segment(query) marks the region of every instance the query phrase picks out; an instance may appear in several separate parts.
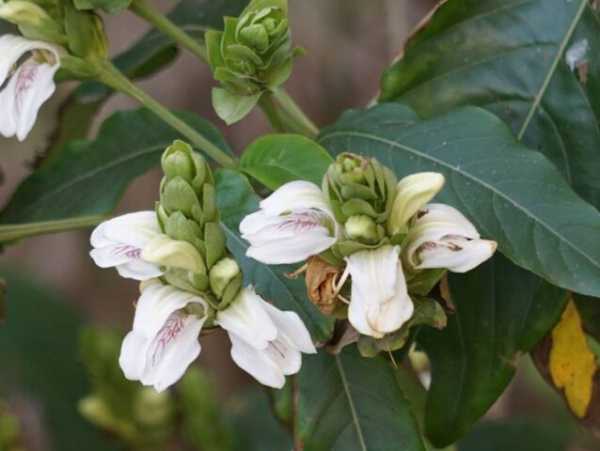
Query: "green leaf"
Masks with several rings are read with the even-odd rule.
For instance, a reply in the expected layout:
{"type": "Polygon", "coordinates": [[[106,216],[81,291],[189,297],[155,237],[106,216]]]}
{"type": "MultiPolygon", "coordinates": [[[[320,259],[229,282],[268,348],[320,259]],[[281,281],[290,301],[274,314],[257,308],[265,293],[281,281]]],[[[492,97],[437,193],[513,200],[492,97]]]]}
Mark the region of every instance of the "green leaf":
{"type": "Polygon", "coordinates": [[[515,361],[522,352],[526,352],[536,345],[555,324],[563,311],[568,295],[565,291],[556,288],[512,264],[502,256],[497,256],[467,274],[449,274],[449,289],[456,312],[448,317],[448,326],[444,329],[422,328],[417,338],[418,342],[426,351],[432,363],[432,383],[426,403],[425,428],[428,437],[435,446],[445,446],[454,442],[468,431],[472,424],[488,410],[507,386],[515,372],[515,361]]]}
{"type": "Polygon", "coordinates": [[[403,57],[386,71],[382,80],[382,100],[406,103],[428,118],[462,105],[479,105],[496,114],[508,123],[515,134],[522,137],[524,144],[543,153],[558,167],[577,193],[600,208],[600,126],[600,60],[596,53],[600,45],[600,22],[590,0],[453,0],[440,6],[429,22],[407,45],[403,57]],[[580,69],[571,69],[566,63],[566,53],[575,51],[583,48],[580,69]],[[586,77],[580,75],[587,69],[586,77]]]}
{"type": "Polygon", "coordinates": [[[298,393],[296,425],[296,431],[304,445],[303,449],[307,451],[393,451],[402,450],[419,451],[425,449],[418,429],[407,402],[400,390],[390,366],[380,357],[369,359],[362,358],[354,346],[345,347],[340,355],[334,356],[327,353],[322,349],[317,355],[303,356],[303,365],[298,377],[298,393]]]}
{"type": "Polygon", "coordinates": [[[584,330],[591,335],[600,341],[600,299],[581,295],[574,295],[573,299],[581,316],[584,330]]]}
{"type": "Polygon", "coordinates": [[[503,421],[488,421],[478,424],[469,435],[459,442],[458,447],[459,451],[544,451],[563,451],[568,448],[567,438],[562,431],[557,431],[549,424],[540,425],[531,421],[510,419],[503,421]]]}
{"type": "Polygon", "coordinates": [[[414,115],[406,106],[389,104],[365,111],[346,114],[337,124],[323,132],[319,141],[335,155],[347,151],[374,156],[383,164],[393,168],[399,178],[419,171],[433,171],[442,173],[446,178],[446,186],[435,200],[455,206],[472,221],[483,236],[497,241],[500,250],[518,265],[530,270],[554,284],[573,291],[591,295],[600,295],[600,213],[575,194],[552,164],[540,153],[527,149],[516,140],[510,130],[496,117],[484,110],[476,108],[462,108],[432,120],[407,125],[414,115]],[[403,127],[393,126],[398,122],[404,123],[403,127]]]}
{"type": "MultiPolygon", "coordinates": [[[[0,224],[18,224],[93,215],[102,215],[110,213],[131,181],[158,164],[162,153],[175,139],[180,139],[181,135],[148,110],[141,109],[116,113],[103,124],[95,140],[89,142],[77,141],[67,146],[48,164],[29,176],[17,189],[8,205],[0,215],[0,224]]],[[[230,152],[221,136],[212,125],[200,118],[188,113],[178,115],[204,136],[225,151],[230,152]]]]}
{"type": "Polygon", "coordinates": [[[100,9],[110,14],[115,14],[120,12],[128,7],[132,0],[72,0],[76,8],[81,10],[100,9]]]}
{"type": "Polygon", "coordinates": [[[44,448],[58,451],[80,449],[83,443],[88,451],[105,451],[118,449],[106,441],[96,429],[79,415],[77,408],[78,402],[89,393],[89,385],[78,355],[78,330],[82,323],[74,312],[64,306],[65,302],[45,286],[39,285],[36,281],[4,269],[2,273],[9,288],[6,295],[7,321],[0,328],[0,354],[5,363],[0,368],[0,394],[10,402],[14,395],[33,403],[40,416],[44,433],[40,435],[49,437],[49,446],[44,448]]]}
{"type": "Polygon", "coordinates": [[[212,103],[217,115],[229,125],[233,124],[239,121],[252,111],[261,97],[262,93],[260,93],[250,96],[242,96],[221,88],[214,88],[212,91],[212,103]]]}
{"type": "Polygon", "coordinates": [[[222,224],[226,232],[228,249],[232,252],[243,270],[245,278],[245,284],[251,284],[255,286],[258,293],[274,303],[279,309],[296,311],[306,325],[314,340],[324,343],[331,334],[333,329],[333,318],[323,315],[311,302],[307,296],[305,284],[303,278],[291,279],[285,275],[295,271],[295,267],[288,265],[265,265],[246,256],[248,243],[241,238],[239,231],[239,224],[245,216],[258,210],[258,206],[260,199],[253,191],[246,177],[236,172],[228,170],[217,170],[215,174],[218,202],[221,213],[222,224]]]}
{"type": "Polygon", "coordinates": [[[253,142],[244,152],[241,158],[241,167],[243,171],[270,189],[274,190],[286,183],[296,180],[307,180],[320,186],[323,177],[328,167],[333,161],[330,155],[320,145],[305,137],[298,135],[271,135],[262,137],[253,142]]]}
{"type": "Polygon", "coordinates": [[[236,395],[224,406],[230,428],[234,432],[233,437],[235,443],[233,449],[237,451],[274,451],[291,450],[293,446],[292,439],[273,415],[268,398],[264,390],[260,389],[252,389],[236,395]]]}

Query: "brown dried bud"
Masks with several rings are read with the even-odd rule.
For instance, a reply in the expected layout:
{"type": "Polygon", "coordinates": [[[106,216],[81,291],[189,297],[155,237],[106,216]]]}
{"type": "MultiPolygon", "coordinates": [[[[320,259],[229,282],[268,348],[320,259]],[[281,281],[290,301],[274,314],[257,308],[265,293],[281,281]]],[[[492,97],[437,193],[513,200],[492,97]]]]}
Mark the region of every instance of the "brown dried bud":
{"type": "Polygon", "coordinates": [[[338,295],[335,291],[335,285],[344,269],[329,264],[317,256],[308,259],[305,275],[308,296],[321,312],[328,315],[332,314],[340,302],[338,295]]]}

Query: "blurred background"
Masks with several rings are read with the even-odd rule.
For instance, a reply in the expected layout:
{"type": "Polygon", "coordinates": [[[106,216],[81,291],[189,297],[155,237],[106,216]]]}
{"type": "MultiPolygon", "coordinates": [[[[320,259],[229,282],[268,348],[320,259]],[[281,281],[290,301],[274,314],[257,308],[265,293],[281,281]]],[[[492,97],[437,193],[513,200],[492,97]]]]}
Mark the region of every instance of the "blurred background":
{"type": "MultiPolygon", "coordinates": [[[[85,351],[81,353],[77,341],[81,326],[98,326],[126,330],[130,328],[138,292],[137,283],[118,277],[115,270],[99,270],[89,257],[89,230],[32,238],[5,250],[0,262],[1,276],[8,281],[7,320],[0,328],[0,391],[6,404],[0,403],[0,438],[17,420],[22,440],[22,450],[75,450],[87,443],[86,434],[98,434],[98,449],[112,449],[109,438],[92,429],[87,421],[77,417],[77,402],[92,389],[84,375],[85,351]],[[3,421],[4,412],[10,412],[13,423],[3,421]]],[[[364,107],[376,97],[380,73],[398,54],[405,39],[434,6],[432,0],[290,0],[290,14],[295,44],[306,48],[308,56],[294,60],[294,74],[286,85],[288,91],[319,126],[330,124],[346,109],[364,107]]],[[[210,101],[210,91],[214,85],[210,70],[186,52],[182,53],[165,71],[139,84],[168,107],[196,112],[216,124],[232,147],[239,152],[255,138],[269,132],[269,127],[258,110],[234,127],[226,127],[214,114],[210,101]]],[[[576,429],[556,395],[548,390],[527,360],[523,358],[516,381],[490,412],[488,418],[511,420],[510,426],[531,436],[536,436],[535,421],[553,425],[548,449],[586,450],[595,448],[576,429]]],[[[36,155],[47,147],[58,117],[58,108],[74,86],[65,84],[45,107],[33,133],[25,143],[0,138],[0,165],[5,178],[0,191],[0,202],[5,203],[15,188],[28,173],[36,155]]],[[[199,360],[209,377],[216,381],[217,398],[227,403],[237,403],[234,393],[254,385],[229,359],[229,344],[224,334],[216,333],[203,338],[203,350],[199,360]]],[[[120,15],[104,17],[113,55],[130,47],[149,27],[132,14],[127,12],[120,15]]],[[[156,170],[134,182],[120,203],[117,213],[154,209],[160,175],[156,170]]],[[[118,94],[104,105],[93,129],[94,134],[103,120],[117,110],[138,108],[134,102],[118,94]]],[[[502,441],[500,428],[498,444],[481,447],[476,431],[460,449],[508,449],[511,445],[502,441]]],[[[109,357],[118,350],[118,335],[106,337],[105,348],[89,350],[109,357]]],[[[162,0],[153,2],[160,10],[168,11],[176,2],[162,0]]],[[[265,445],[254,448],[246,435],[244,449],[267,449],[265,445]]],[[[266,400],[251,400],[253,407],[266,406],[266,400]]],[[[282,442],[276,437],[272,449],[281,450],[282,442]]],[[[165,401],[153,398],[145,401],[160,403],[165,401]]],[[[206,377],[200,373],[192,377],[206,377]]]]}

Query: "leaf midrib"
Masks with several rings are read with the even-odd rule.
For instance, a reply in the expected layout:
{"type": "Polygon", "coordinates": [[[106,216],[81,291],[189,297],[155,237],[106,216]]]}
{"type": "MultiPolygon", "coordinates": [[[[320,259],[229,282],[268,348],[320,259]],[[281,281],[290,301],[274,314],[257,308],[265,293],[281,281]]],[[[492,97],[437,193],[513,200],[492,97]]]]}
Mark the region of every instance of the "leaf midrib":
{"type": "Polygon", "coordinates": [[[600,268],[600,266],[594,259],[572,243],[567,240],[547,224],[527,210],[518,203],[482,180],[466,172],[459,171],[455,167],[444,161],[433,157],[414,148],[401,144],[398,142],[365,133],[342,130],[343,131],[334,132],[324,136],[320,139],[323,141],[338,135],[343,135],[354,136],[381,142],[386,144],[392,147],[396,147],[412,154],[420,158],[427,159],[449,169],[454,173],[460,175],[477,183],[511,204],[525,215],[533,219],[552,235],[554,235],[559,241],[567,244],[580,255],[586,259],[594,266],[600,268]]]}
{"type": "Polygon", "coordinates": [[[340,357],[336,354],[335,359],[342,383],[343,389],[346,396],[348,402],[353,423],[356,429],[359,442],[362,451],[368,451],[365,441],[361,426],[350,389],[340,357]]]}

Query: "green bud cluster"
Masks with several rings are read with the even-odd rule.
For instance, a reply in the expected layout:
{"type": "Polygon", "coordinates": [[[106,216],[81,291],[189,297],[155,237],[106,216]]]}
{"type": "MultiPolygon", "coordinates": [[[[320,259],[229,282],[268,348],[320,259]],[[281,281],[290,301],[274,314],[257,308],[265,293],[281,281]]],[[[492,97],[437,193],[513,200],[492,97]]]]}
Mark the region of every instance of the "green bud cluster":
{"type": "Polygon", "coordinates": [[[240,119],[253,108],[263,92],[281,85],[289,78],[292,68],[292,58],[302,50],[291,51],[291,36],[287,16],[287,0],[253,0],[238,18],[226,17],[224,31],[207,31],[206,40],[209,61],[215,78],[225,89],[216,89],[213,93],[213,103],[220,116],[227,121],[234,122],[240,119]]]}
{"type": "Polygon", "coordinates": [[[8,21],[16,25],[20,33],[28,39],[39,40],[58,45],[66,49],[66,54],[61,55],[61,69],[70,75],[80,78],[92,77],[99,74],[108,56],[108,43],[105,35],[103,23],[99,16],[90,11],[82,11],[77,9],[71,0],[50,0],[46,1],[32,0],[6,0],[0,3],[0,19],[8,21]]]}
{"type": "Polygon", "coordinates": [[[385,225],[390,213],[396,189],[396,178],[393,172],[376,160],[344,152],[329,168],[323,181],[323,190],[330,201],[336,220],[344,226],[344,236],[346,240],[340,240],[332,250],[335,256],[340,257],[346,256],[360,249],[376,247],[387,241],[385,225]]]}
{"type": "Polygon", "coordinates": [[[216,307],[223,308],[233,300],[242,286],[243,275],[236,261],[230,257],[227,251],[225,234],[221,226],[213,177],[209,166],[203,157],[182,141],[175,141],[164,153],[161,160],[164,176],[160,185],[160,200],[157,204],[156,211],[162,231],[174,240],[186,242],[192,245],[198,253],[193,256],[195,270],[184,269],[185,265],[167,268],[164,277],[168,283],[178,288],[199,294],[206,298],[216,307]]]}
{"type": "Polygon", "coordinates": [[[92,393],[79,402],[79,410],[83,417],[97,426],[114,434],[130,449],[165,449],[174,430],[176,419],[176,407],[171,394],[167,391],[158,393],[150,387],[145,387],[136,382],[125,379],[119,366],[118,361],[123,335],[119,331],[88,328],[82,332],[80,339],[80,352],[91,382],[92,393]]]}

